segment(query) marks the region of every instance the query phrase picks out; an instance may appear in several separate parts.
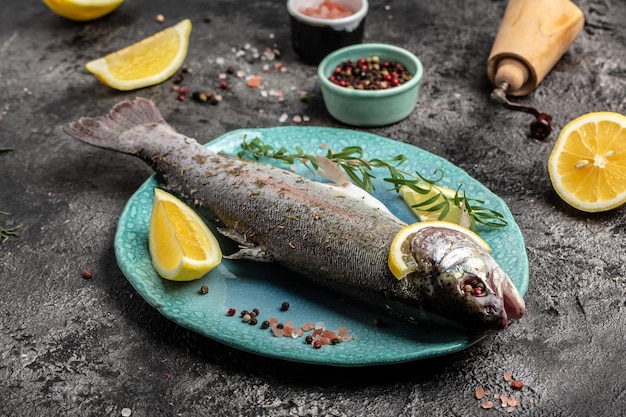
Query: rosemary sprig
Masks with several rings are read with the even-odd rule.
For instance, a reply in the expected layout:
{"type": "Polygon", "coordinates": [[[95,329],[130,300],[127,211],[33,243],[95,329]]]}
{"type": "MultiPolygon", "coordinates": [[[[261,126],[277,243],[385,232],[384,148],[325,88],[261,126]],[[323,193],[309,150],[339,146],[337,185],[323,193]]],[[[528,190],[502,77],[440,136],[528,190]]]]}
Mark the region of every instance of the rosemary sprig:
{"type": "MultiPolygon", "coordinates": [[[[452,205],[457,206],[476,222],[491,227],[503,227],[508,224],[503,215],[492,209],[483,206],[484,201],[466,197],[465,192],[461,192],[462,185],[457,189],[454,197],[447,197],[437,185],[444,177],[444,170],[438,169],[433,173],[435,177],[429,179],[418,172],[412,173],[397,168],[407,160],[406,156],[400,154],[388,159],[365,159],[363,149],[357,145],[344,148],[337,152],[328,150],[324,156],[340,166],[354,184],[371,193],[375,188],[372,181],[375,177],[372,172],[375,168],[387,170],[389,176],[382,179],[391,184],[397,193],[403,185],[423,195],[436,191],[433,196],[414,206],[422,210],[434,212],[441,210],[439,218],[443,219],[449,211],[452,205]]],[[[313,172],[318,169],[318,155],[306,153],[299,147],[295,146],[295,152],[290,153],[286,147],[275,148],[271,145],[265,143],[257,137],[249,141],[244,137],[241,146],[242,150],[237,153],[240,158],[249,158],[257,160],[264,158],[276,159],[290,165],[296,162],[302,163],[313,172]]]]}
{"type": "MultiPolygon", "coordinates": [[[[17,236],[16,230],[20,228],[21,226],[22,225],[18,225],[10,228],[3,227],[1,224],[0,227],[0,243],[4,243],[12,236],[17,236]]],[[[7,212],[0,211],[0,215],[9,215],[9,213],[7,212]]]]}
{"type": "MultiPolygon", "coordinates": [[[[20,225],[9,228],[4,227],[0,224],[0,244],[6,242],[11,236],[15,236],[17,235],[16,230],[20,228],[22,226],[20,225]]],[[[0,153],[4,152],[8,152],[14,150],[11,148],[0,148],[0,153]]],[[[0,211],[0,215],[9,215],[9,213],[8,212],[0,211]]]]}

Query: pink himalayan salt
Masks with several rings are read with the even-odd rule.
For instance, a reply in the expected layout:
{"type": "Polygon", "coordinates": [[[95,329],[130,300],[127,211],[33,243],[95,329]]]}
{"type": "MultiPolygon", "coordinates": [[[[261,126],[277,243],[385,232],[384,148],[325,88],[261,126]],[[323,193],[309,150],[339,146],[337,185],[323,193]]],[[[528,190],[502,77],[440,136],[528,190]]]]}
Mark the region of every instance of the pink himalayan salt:
{"type": "Polygon", "coordinates": [[[319,4],[315,7],[301,8],[298,10],[305,15],[311,17],[315,18],[328,19],[336,19],[346,17],[352,15],[355,11],[349,8],[329,0],[324,0],[319,4]]]}

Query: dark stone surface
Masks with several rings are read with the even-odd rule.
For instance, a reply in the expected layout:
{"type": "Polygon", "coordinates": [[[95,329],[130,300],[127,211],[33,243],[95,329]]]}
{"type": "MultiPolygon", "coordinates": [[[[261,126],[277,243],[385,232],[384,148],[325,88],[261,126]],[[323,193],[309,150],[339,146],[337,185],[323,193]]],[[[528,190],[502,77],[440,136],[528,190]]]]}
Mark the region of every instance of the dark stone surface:
{"type": "Polygon", "coordinates": [[[555,416],[626,416],[626,268],[624,264],[626,211],[622,208],[598,215],[581,214],[562,203],[552,189],[545,164],[559,129],[569,120],[588,111],[608,110],[626,113],[626,3],[622,0],[577,0],[586,17],[586,27],[565,56],[533,94],[517,100],[553,113],[555,133],[544,143],[526,139],[529,115],[510,112],[490,102],[484,66],[506,2],[493,0],[371,1],[364,40],[392,43],[415,51],[426,68],[419,105],[409,118],[397,124],[368,131],[421,147],[453,161],[507,201],[524,235],[530,264],[527,317],[505,330],[460,353],[430,360],[377,368],[339,369],[282,362],[236,351],[176,326],[143,301],[124,278],[114,260],[113,241],[117,220],[127,199],[152,172],[139,160],[85,146],[62,135],[60,126],[83,115],[99,115],[119,100],[140,95],[156,101],[168,121],[188,135],[206,142],[236,128],[278,126],[280,115],[309,115],[306,125],[343,127],[325,112],[313,68],[300,63],[291,50],[288,18],[283,1],[128,1],[108,17],[89,23],[70,22],[52,14],[41,1],[25,0],[0,10],[0,147],[14,147],[14,152],[0,154],[0,210],[12,213],[0,219],[5,226],[21,224],[18,235],[0,246],[0,358],[0,414],[8,416],[119,416],[126,406],[134,416],[192,416],[197,415],[258,416],[472,416],[509,414],[502,408],[483,410],[473,393],[478,384],[497,392],[511,392],[502,375],[509,372],[524,381],[523,403],[512,415],[555,416]],[[288,73],[273,71],[264,77],[264,88],[284,91],[283,103],[235,80],[217,107],[177,101],[171,81],[139,91],[119,93],[101,84],[83,68],[85,63],[189,17],[194,24],[187,64],[194,72],[184,81],[191,88],[218,88],[218,58],[248,73],[262,73],[262,62],[251,53],[276,44],[288,73]],[[90,281],[80,277],[85,267],[94,270],[90,281]],[[299,90],[309,91],[309,102],[300,102],[299,90]],[[159,12],[167,18],[163,25],[155,21],[159,12]],[[249,44],[245,57],[235,54],[249,44]]]}

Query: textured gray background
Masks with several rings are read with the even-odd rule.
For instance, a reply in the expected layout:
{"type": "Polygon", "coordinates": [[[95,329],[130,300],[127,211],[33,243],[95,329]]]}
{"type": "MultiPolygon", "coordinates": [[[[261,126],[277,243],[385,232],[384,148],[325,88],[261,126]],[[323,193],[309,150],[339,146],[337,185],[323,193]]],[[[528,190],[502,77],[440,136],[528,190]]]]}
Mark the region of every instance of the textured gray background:
{"type": "Polygon", "coordinates": [[[553,113],[555,133],[544,143],[525,138],[530,116],[508,111],[488,101],[490,88],[484,66],[506,2],[490,0],[372,1],[364,40],[391,43],[413,50],[423,61],[425,72],[419,105],[409,118],[397,124],[367,131],[415,145],[450,159],[507,201],[524,235],[531,269],[526,318],[464,352],[436,359],[378,368],[340,369],[280,362],[233,350],[174,325],[137,296],[116,265],[112,243],[117,220],[127,199],[151,172],[140,160],[88,147],[65,137],[58,127],[80,116],[101,114],[119,100],[140,95],[156,101],[170,123],[204,143],[236,128],[278,126],[281,115],[309,115],[306,125],[344,127],[325,112],[313,68],[299,63],[290,48],[288,20],[283,1],[182,1],[128,0],[114,14],[93,23],[75,23],[59,18],[38,0],[24,0],[0,9],[0,147],[13,147],[15,152],[0,154],[0,209],[12,215],[0,217],[4,225],[21,224],[19,236],[0,246],[0,414],[10,416],[117,416],[125,406],[136,416],[192,416],[197,415],[302,416],[480,416],[508,414],[502,409],[482,410],[473,390],[480,384],[496,392],[510,392],[501,376],[508,371],[525,381],[524,404],[512,414],[546,416],[626,416],[626,269],[624,265],[626,212],[624,208],[592,216],[564,206],[551,187],[545,164],[559,129],[569,120],[588,111],[608,110],[626,113],[626,3],[622,0],[577,0],[586,17],[586,28],[536,92],[520,100],[553,113]],[[265,89],[282,89],[286,97],[282,103],[234,80],[222,103],[214,107],[176,100],[171,81],[137,92],[119,93],[101,84],[83,68],[85,63],[188,17],[195,23],[186,65],[195,71],[185,82],[192,88],[216,88],[219,58],[250,73],[261,73],[262,63],[251,52],[276,44],[288,73],[273,72],[264,78],[265,89]],[[85,267],[94,270],[93,280],[80,278],[85,267]],[[309,91],[309,102],[299,101],[300,89],[309,91]],[[236,52],[249,44],[247,56],[236,57],[236,52]],[[163,25],[154,20],[159,12],[167,18],[163,25]],[[206,14],[213,17],[211,24],[201,21],[206,14]]]}

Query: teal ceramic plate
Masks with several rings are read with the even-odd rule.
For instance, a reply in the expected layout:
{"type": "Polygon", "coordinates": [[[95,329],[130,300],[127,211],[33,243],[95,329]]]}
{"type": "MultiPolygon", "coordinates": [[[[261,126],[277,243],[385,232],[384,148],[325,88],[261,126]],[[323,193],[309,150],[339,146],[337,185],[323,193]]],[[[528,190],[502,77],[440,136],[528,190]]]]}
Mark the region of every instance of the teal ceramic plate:
{"type": "MultiPolygon", "coordinates": [[[[130,198],[120,218],[115,240],[116,259],[123,273],[139,294],[151,305],[176,324],[235,348],[267,356],[298,362],[342,366],[361,366],[396,363],[453,353],[468,347],[479,340],[454,330],[432,326],[409,324],[384,316],[384,326],[373,325],[378,313],[346,301],[300,280],[297,276],[271,264],[224,260],[222,264],[199,280],[185,283],[171,282],[160,278],[153,268],[148,250],[148,229],[154,189],[158,184],[154,174],[130,198]],[[270,330],[243,323],[239,316],[229,317],[226,313],[229,308],[252,310],[260,309],[259,322],[273,316],[283,322],[291,321],[296,325],[321,322],[331,331],[345,325],[354,336],[353,340],[316,349],[304,343],[304,338],[273,337],[270,330]],[[209,292],[205,296],[198,293],[202,285],[208,286],[209,292]],[[279,311],[284,300],[290,304],[288,311],[279,311]]],[[[403,168],[429,176],[437,169],[443,169],[446,175],[441,185],[456,189],[461,183],[468,195],[481,200],[504,215],[509,224],[506,228],[479,229],[479,233],[492,247],[494,257],[511,277],[522,294],[526,292],[528,281],[528,262],[521,233],[505,203],[468,174],[444,159],[415,147],[371,134],[341,129],[305,127],[280,127],[264,129],[233,131],[206,145],[210,150],[236,154],[243,139],[258,137],[275,147],[293,148],[297,146],[310,153],[324,153],[326,149],[340,149],[347,146],[360,145],[368,158],[388,158],[401,153],[409,157],[403,168]]],[[[401,199],[381,180],[375,180],[376,196],[406,222],[415,222],[414,218],[401,199]]],[[[233,243],[222,238],[224,253],[235,251],[233,243]]],[[[311,176],[306,168],[298,168],[301,174],[311,176]]]]}

